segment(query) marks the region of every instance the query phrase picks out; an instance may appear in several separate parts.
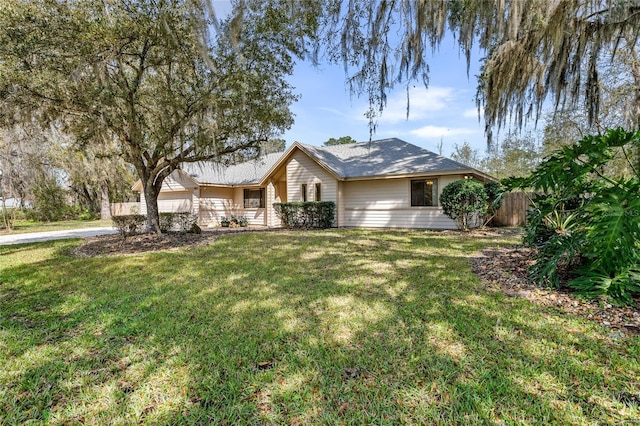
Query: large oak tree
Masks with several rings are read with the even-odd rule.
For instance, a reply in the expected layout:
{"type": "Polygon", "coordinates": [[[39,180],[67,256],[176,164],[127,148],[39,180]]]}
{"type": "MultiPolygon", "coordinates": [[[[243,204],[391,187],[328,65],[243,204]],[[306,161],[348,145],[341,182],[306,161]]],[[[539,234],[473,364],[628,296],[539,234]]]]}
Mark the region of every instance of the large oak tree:
{"type": "Polygon", "coordinates": [[[295,98],[284,77],[292,72],[291,49],[280,49],[281,40],[274,40],[279,35],[247,16],[241,29],[232,22],[204,22],[200,2],[185,0],[87,0],[67,1],[45,0],[18,0],[0,4],[0,114],[3,124],[10,125],[35,119],[55,124],[72,136],[75,145],[116,145],[120,156],[133,166],[142,183],[148,214],[148,230],[159,232],[157,199],[163,180],[183,163],[212,159],[224,161],[225,156],[240,152],[250,155],[259,152],[260,144],[289,127],[294,122],[288,107],[295,98]],[[215,38],[206,37],[206,27],[216,24],[215,38]]]}

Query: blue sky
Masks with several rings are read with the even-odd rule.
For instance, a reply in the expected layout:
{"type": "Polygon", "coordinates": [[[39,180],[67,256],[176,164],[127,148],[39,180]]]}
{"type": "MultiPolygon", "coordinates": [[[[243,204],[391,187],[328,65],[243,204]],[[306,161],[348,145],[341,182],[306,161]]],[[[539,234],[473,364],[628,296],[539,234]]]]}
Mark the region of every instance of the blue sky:
{"type": "MultiPolygon", "coordinates": [[[[474,99],[476,88],[476,75],[479,71],[477,58],[472,62],[468,79],[466,69],[466,60],[460,56],[452,38],[448,38],[443,43],[439,51],[428,61],[430,69],[430,82],[427,90],[421,83],[415,83],[410,90],[410,111],[408,120],[406,114],[406,90],[401,87],[389,94],[387,106],[379,119],[374,139],[396,137],[438,153],[438,145],[442,139],[442,153],[446,156],[450,155],[456,143],[460,145],[466,141],[481,152],[485,149],[486,141],[483,131],[483,121],[479,121],[474,99]]],[[[352,97],[345,82],[345,74],[342,65],[324,64],[317,68],[303,62],[297,65],[291,81],[301,99],[291,107],[296,116],[294,126],[282,136],[288,145],[296,141],[319,146],[331,137],[350,136],[359,141],[369,140],[369,130],[368,121],[364,115],[368,107],[367,97],[352,97]]]]}
{"type": "MultiPolygon", "coordinates": [[[[428,90],[418,81],[410,91],[410,112],[408,120],[406,114],[406,92],[403,86],[388,94],[387,106],[378,120],[377,129],[372,139],[395,137],[436,152],[442,139],[442,154],[449,157],[456,144],[461,145],[466,141],[482,154],[487,146],[483,130],[483,120],[479,121],[474,99],[476,88],[476,76],[479,72],[479,52],[472,57],[471,66],[467,77],[466,63],[452,37],[448,35],[438,50],[427,60],[430,69],[428,90]]],[[[295,88],[295,93],[301,96],[300,100],[292,105],[292,110],[295,115],[295,124],[282,136],[287,142],[287,147],[296,141],[319,146],[330,138],[350,136],[358,141],[369,141],[369,124],[364,115],[368,108],[367,97],[354,97],[349,93],[343,66],[334,64],[323,64],[315,68],[308,63],[299,62],[290,81],[295,88]]],[[[219,18],[230,12],[230,1],[211,1],[219,18]]]]}

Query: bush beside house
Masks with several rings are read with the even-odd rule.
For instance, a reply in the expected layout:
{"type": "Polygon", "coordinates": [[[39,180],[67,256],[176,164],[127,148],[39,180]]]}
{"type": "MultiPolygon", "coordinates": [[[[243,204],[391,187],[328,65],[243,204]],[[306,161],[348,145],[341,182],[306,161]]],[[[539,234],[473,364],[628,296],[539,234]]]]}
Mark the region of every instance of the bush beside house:
{"type": "Polygon", "coordinates": [[[318,202],[299,202],[277,203],[273,204],[277,217],[280,218],[284,226],[290,228],[328,228],[333,226],[335,218],[335,203],[331,201],[320,201],[318,202]]]}

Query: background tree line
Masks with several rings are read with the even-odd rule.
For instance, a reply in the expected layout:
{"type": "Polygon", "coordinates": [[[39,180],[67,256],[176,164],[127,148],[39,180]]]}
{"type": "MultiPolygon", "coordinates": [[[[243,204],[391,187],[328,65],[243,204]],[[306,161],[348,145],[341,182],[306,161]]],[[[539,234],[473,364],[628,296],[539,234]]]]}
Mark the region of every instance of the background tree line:
{"type": "MultiPolygon", "coordinates": [[[[69,136],[63,145],[67,159],[79,151],[93,170],[92,177],[101,175],[97,168],[110,156],[124,161],[142,183],[148,214],[148,230],[158,232],[157,195],[164,179],[184,162],[211,160],[223,163],[260,154],[264,145],[294,123],[288,106],[297,98],[287,80],[297,60],[330,61],[344,64],[349,90],[368,99],[371,132],[391,90],[401,85],[408,89],[415,82],[429,86],[429,52],[438,48],[446,33],[451,31],[469,62],[474,45],[486,54],[478,80],[477,105],[483,112],[489,146],[494,145],[493,134],[510,123],[516,130],[540,118],[545,106],[551,106],[568,137],[575,119],[588,130],[609,127],[607,103],[621,107],[611,115],[633,129],[640,123],[640,60],[636,46],[640,29],[640,8],[636,1],[616,0],[503,1],[373,2],[358,0],[324,0],[309,2],[285,2],[269,0],[234,0],[231,15],[220,20],[210,0],[115,0],[66,2],[17,0],[0,6],[0,123],[4,129],[35,126],[69,136]],[[623,71],[625,89],[606,70],[619,65],[623,71]],[[606,90],[608,78],[618,89],[606,90]]],[[[108,186],[101,183],[75,190],[88,202],[108,186]]],[[[510,152],[511,146],[497,146],[497,152],[510,152]]],[[[633,151],[634,163],[640,166],[640,155],[633,151]]]]}

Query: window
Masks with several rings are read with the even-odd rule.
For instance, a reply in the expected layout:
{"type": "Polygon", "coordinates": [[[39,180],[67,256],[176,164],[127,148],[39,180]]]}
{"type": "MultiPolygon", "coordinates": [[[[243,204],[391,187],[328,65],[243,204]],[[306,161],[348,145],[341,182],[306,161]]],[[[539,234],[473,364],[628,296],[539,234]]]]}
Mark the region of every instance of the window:
{"type": "Polygon", "coordinates": [[[301,194],[302,202],[307,202],[307,184],[302,184],[301,187],[301,194]]]}
{"type": "Polygon", "coordinates": [[[315,201],[321,201],[321,183],[315,183],[315,201]]]}
{"type": "Polygon", "coordinates": [[[438,188],[437,179],[424,179],[420,180],[411,180],[411,206],[438,206],[438,188]]]}
{"type": "Polygon", "coordinates": [[[257,189],[244,189],[244,208],[265,208],[265,192],[264,188],[259,188],[257,189]]]}

